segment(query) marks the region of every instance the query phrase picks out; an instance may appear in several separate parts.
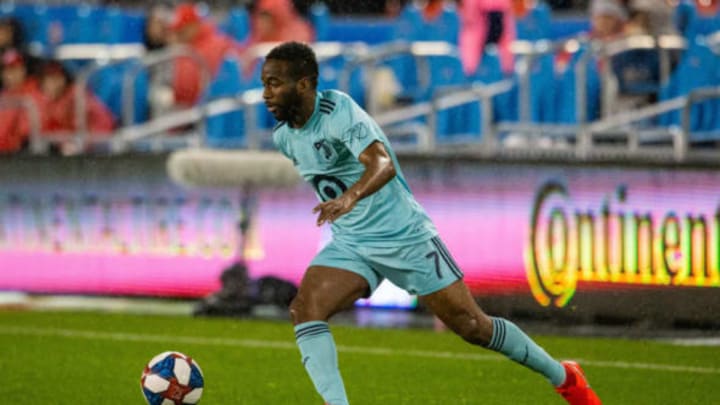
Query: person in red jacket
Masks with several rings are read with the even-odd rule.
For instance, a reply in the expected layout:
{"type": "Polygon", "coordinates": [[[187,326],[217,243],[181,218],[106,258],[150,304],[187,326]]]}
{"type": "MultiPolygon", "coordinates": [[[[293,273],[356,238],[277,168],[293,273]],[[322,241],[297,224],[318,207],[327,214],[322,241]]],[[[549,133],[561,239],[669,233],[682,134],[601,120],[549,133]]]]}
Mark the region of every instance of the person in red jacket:
{"type": "MultiPolygon", "coordinates": [[[[28,113],[28,108],[20,105],[19,100],[33,103],[40,119],[42,104],[42,98],[36,80],[28,75],[25,58],[20,52],[14,49],[10,49],[2,54],[2,89],[0,93],[0,137],[0,153],[12,153],[22,150],[27,143],[29,135],[32,129],[31,120],[32,115],[28,113]]],[[[36,129],[40,130],[40,121],[36,129]]]]}
{"type": "MultiPolygon", "coordinates": [[[[229,52],[237,52],[237,45],[234,40],[218,31],[212,23],[203,19],[194,5],[189,3],[183,3],[176,7],[170,26],[175,44],[187,46],[203,60],[209,70],[209,80],[217,73],[225,55],[229,52]]],[[[196,61],[188,57],[178,57],[174,64],[173,84],[175,103],[175,107],[190,107],[199,100],[203,90],[201,80],[201,68],[196,61]]]]}
{"type": "Polygon", "coordinates": [[[307,43],[314,41],[315,35],[312,25],[304,18],[300,15],[291,0],[258,0],[252,9],[251,20],[251,32],[248,41],[245,45],[250,46],[260,43],[267,42],[280,42],[292,40],[307,43]]]}
{"type": "Polygon", "coordinates": [[[84,124],[80,122],[76,115],[76,94],[80,90],[74,82],[73,78],[61,63],[57,61],[49,61],[42,67],[40,79],[40,86],[43,96],[43,133],[49,134],[66,133],[76,133],[84,125],[91,136],[108,136],[114,128],[114,117],[107,107],[89,91],[85,90],[85,103],[84,124]]]}
{"type": "Polygon", "coordinates": [[[243,71],[246,79],[257,73],[258,61],[264,57],[265,50],[259,54],[253,48],[257,45],[283,42],[291,40],[304,43],[312,43],[315,39],[315,33],[311,24],[298,11],[291,0],[257,0],[251,8],[250,25],[251,31],[247,39],[241,45],[241,59],[243,63],[243,71]]]}

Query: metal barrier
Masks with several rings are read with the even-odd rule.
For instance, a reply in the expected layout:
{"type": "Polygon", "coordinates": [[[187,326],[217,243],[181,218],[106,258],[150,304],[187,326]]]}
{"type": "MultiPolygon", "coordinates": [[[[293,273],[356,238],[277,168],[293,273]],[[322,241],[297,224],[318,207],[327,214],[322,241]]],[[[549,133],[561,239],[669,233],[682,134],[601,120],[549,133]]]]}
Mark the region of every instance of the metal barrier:
{"type": "MultiPolygon", "coordinates": [[[[124,72],[122,82],[122,127],[113,140],[113,150],[117,152],[123,151],[128,147],[127,142],[140,139],[137,135],[141,134],[143,138],[155,132],[136,131],[134,121],[135,80],[142,70],[167,63],[171,63],[180,58],[190,58],[200,69],[200,88],[205,89],[210,80],[211,74],[206,62],[196,53],[186,46],[174,46],[166,49],[150,53],[140,59],[138,64],[132,66],[124,72]]],[[[165,128],[165,123],[177,121],[176,115],[188,114],[188,118],[195,118],[197,121],[188,121],[199,124],[197,129],[204,137],[204,128],[206,112],[204,112],[206,101],[202,98],[196,107],[167,114],[171,118],[163,117],[153,118],[144,128],[151,129],[166,130],[174,127],[165,128]],[[202,111],[198,117],[190,111],[196,109],[202,111]]]]}
{"type": "Polygon", "coordinates": [[[144,45],[139,43],[128,43],[126,44],[63,44],[58,46],[54,52],[54,58],[60,60],[92,60],[101,63],[116,60],[124,60],[136,58],[142,58],[146,53],[144,45]]]}
{"type": "MultiPolygon", "coordinates": [[[[446,42],[438,41],[424,41],[410,42],[398,40],[389,43],[378,45],[368,50],[366,49],[362,52],[357,52],[350,49],[349,52],[352,56],[341,72],[338,82],[339,89],[345,92],[349,92],[351,76],[353,71],[358,68],[375,69],[377,65],[389,59],[400,56],[407,55],[414,58],[419,83],[421,88],[429,88],[431,83],[430,70],[426,58],[432,56],[454,56],[459,57],[458,48],[446,42]]],[[[369,90],[366,85],[365,92],[369,90]]]]}
{"type": "MultiPolygon", "coordinates": [[[[691,109],[694,104],[711,99],[720,99],[720,86],[717,87],[695,89],[686,96],[678,97],[635,110],[618,114],[593,123],[583,128],[578,135],[577,157],[581,159],[587,158],[592,152],[603,152],[603,149],[594,144],[595,137],[615,130],[614,135],[623,135],[627,137],[627,146],[620,148],[627,148],[627,152],[640,155],[642,140],[662,141],[664,139],[671,141],[673,161],[681,162],[686,161],[691,155],[691,126],[691,109]],[[666,113],[681,110],[681,127],[655,128],[641,130],[632,128],[631,125],[666,113]]],[[[653,152],[650,146],[643,149],[653,152]]],[[[698,157],[702,157],[703,153],[697,153],[698,157]]],[[[655,148],[654,152],[658,152],[658,148],[655,148]]],[[[617,147],[609,150],[617,150],[617,147]]],[[[609,151],[606,147],[604,151],[609,151]]]]}
{"type": "Polygon", "coordinates": [[[450,108],[473,102],[479,101],[483,119],[481,132],[483,136],[482,145],[484,149],[495,149],[498,145],[493,116],[493,97],[508,91],[514,84],[510,79],[488,85],[476,84],[469,88],[462,89],[444,94],[435,94],[431,101],[418,103],[410,106],[395,109],[376,115],[375,119],[378,124],[384,128],[420,117],[426,117],[428,130],[421,134],[418,143],[420,150],[429,151],[433,149],[436,144],[436,117],[438,112],[450,108]]]}
{"type": "MultiPolygon", "coordinates": [[[[432,151],[437,144],[436,117],[440,111],[468,103],[479,102],[483,118],[481,130],[483,137],[474,150],[501,155],[507,152],[499,139],[499,133],[510,132],[523,134],[566,138],[571,146],[572,156],[581,160],[609,152],[641,157],[648,153],[678,161],[692,158],[690,136],[690,109],[693,104],[711,98],[720,98],[718,88],[696,90],[688,95],[643,108],[603,118],[588,124],[586,114],[588,99],[585,90],[588,65],[596,55],[606,58],[629,49],[654,49],[668,53],[686,47],[683,37],[636,37],[601,46],[576,39],[554,42],[517,42],[512,49],[519,58],[519,81],[505,80],[487,85],[446,87],[433,94],[430,100],[380,113],[375,116],[378,123],[391,135],[410,131],[418,138],[413,147],[420,151],[432,151]],[[572,53],[587,49],[574,64],[576,94],[575,103],[577,124],[546,124],[529,122],[531,65],[538,57],[561,50],[572,53]],[[493,97],[508,91],[517,85],[520,99],[518,122],[495,122],[493,115],[493,97]],[[636,128],[636,124],[665,113],[680,110],[683,123],[677,128],[636,128]],[[621,146],[598,145],[597,141],[609,136],[620,136],[627,141],[621,146]],[[650,139],[671,143],[670,147],[646,146],[650,139]],[[426,118],[424,123],[409,122],[418,117],[426,118]],[[397,131],[398,125],[407,123],[402,131],[397,131]]],[[[178,57],[190,57],[201,66],[203,88],[209,81],[210,73],[203,61],[186,48],[175,48],[146,55],[123,76],[122,105],[122,127],[114,134],[111,145],[114,152],[126,151],[133,143],[187,124],[199,124],[195,131],[181,140],[190,145],[205,144],[204,124],[208,117],[233,111],[243,111],[246,115],[246,147],[259,148],[264,130],[258,127],[253,107],[262,103],[262,89],[253,89],[235,97],[227,97],[210,101],[201,101],[194,107],[156,117],[146,123],[134,124],[134,81],[142,69],[169,62],[178,57]]],[[[398,41],[372,47],[362,44],[319,43],[313,45],[321,62],[340,56],[346,57],[346,62],[339,75],[339,89],[349,92],[352,71],[360,67],[374,68],[384,61],[400,55],[409,55],[415,58],[420,85],[430,86],[431,81],[428,57],[440,55],[457,56],[457,50],[453,45],[442,42],[421,42],[413,43],[398,41]]],[[[76,93],[76,140],[81,146],[87,142],[87,124],[85,91],[76,93]]],[[[123,61],[111,58],[106,64],[95,63],[78,75],[77,83],[80,88],[86,88],[88,77],[101,68],[123,61]]],[[[41,153],[48,138],[41,138],[39,127],[32,137],[34,141],[33,152],[41,153]]],[[[661,75],[665,81],[670,73],[669,58],[661,58],[661,75]]],[[[276,44],[265,44],[254,49],[256,57],[261,58],[276,44]]],[[[720,50],[720,33],[706,38],[708,44],[720,50]]],[[[529,154],[546,153],[527,147],[529,154]]],[[[159,142],[156,149],[161,150],[164,146],[159,142]]]]}
{"type": "Polygon", "coordinates": [[[173,47],[148,54],[140,60],[138,64],[125,71],[123,77],[123,115],[122,119],[123,125],[132,125],[134,122],[134,109],[133,107],[135,90],[134,85],[137,76],[143,68],[145,69],[162,64],[172,62],[179,58],[190,58],[200,69],[201,79],[200,88],[204,90],[209,82],[211,76],[209,68],[203,58],[189,48],[184,46],[173,46],[173,47]]]}
{"type": "MultiPolygon", "coordinates": [[[[261,91],[251,90],[234,97],[225,97],[216,99],[194,107],[169,113],[145,123],[132,125],[124,128],[115,135],[112,142],[112,151],[117,152],[125,151],[133,143],[156,134],[160,134],[171,129],[200,122],[210,117],[236,111],[249,111],[248,107],[262,103],[261,91]]],[[[203,132],[193,131],[181,141],[189,146],[200,146],[205,144],[205,137],[203,132]]],[[[247,148],[256,149],[260,147],[260,130],[248,131],[248,137],[247,148]]],[[[153,149],[162,151],[162,145],[159,141],[153,149]]]]}

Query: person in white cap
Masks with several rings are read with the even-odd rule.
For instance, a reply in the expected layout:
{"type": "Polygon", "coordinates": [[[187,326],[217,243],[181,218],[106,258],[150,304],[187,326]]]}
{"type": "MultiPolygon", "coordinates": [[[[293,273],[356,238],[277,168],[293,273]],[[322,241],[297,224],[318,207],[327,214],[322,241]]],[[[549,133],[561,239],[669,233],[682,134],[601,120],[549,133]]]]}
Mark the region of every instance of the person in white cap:
{"type": "Polygon", "coordinates": [[[596,40],[607,41],[615,39],[623,34],[624,26],[628,19],[628,11],[625,6],[616,0],[592,0],[590,4],[591,26],[591,37],[596,40]]]}

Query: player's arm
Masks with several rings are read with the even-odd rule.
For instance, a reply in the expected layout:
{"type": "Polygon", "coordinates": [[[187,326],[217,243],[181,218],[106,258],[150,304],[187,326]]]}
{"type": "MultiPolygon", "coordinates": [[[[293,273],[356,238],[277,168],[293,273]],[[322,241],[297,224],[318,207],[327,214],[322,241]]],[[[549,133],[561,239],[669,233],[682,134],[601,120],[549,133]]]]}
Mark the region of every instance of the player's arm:
{"type": "Polygon", "coordinates": [[[332,222],[342,215],[352,210],[358,201],[376,192],[396,176],[396,170],[393,161],[385,148],[383,143],[379,141],[375,141],[368,146],[360,155],[357,159],[365,166],[365,170],[361,178],[339,197],[319,204],[312,210],[319,213],[317,220],[317,225],[319,226],[326,222],[332,222]]]}

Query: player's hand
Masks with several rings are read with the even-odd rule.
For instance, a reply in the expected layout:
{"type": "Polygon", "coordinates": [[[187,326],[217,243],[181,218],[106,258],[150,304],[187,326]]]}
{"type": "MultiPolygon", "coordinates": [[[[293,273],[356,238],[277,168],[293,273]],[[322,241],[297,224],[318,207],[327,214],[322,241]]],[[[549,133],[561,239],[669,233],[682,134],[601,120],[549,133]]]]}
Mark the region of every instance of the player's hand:
{"type": "Polygon", "coordinates": [[[317,226],[320,226],[327,222],[331,223],[341,216],[352,210],[356,204],[357,200],[346,194],[344,194],[339,197],[319,204],[313,208],[313,213],[319,213],[317,220],[317,226]]]}

